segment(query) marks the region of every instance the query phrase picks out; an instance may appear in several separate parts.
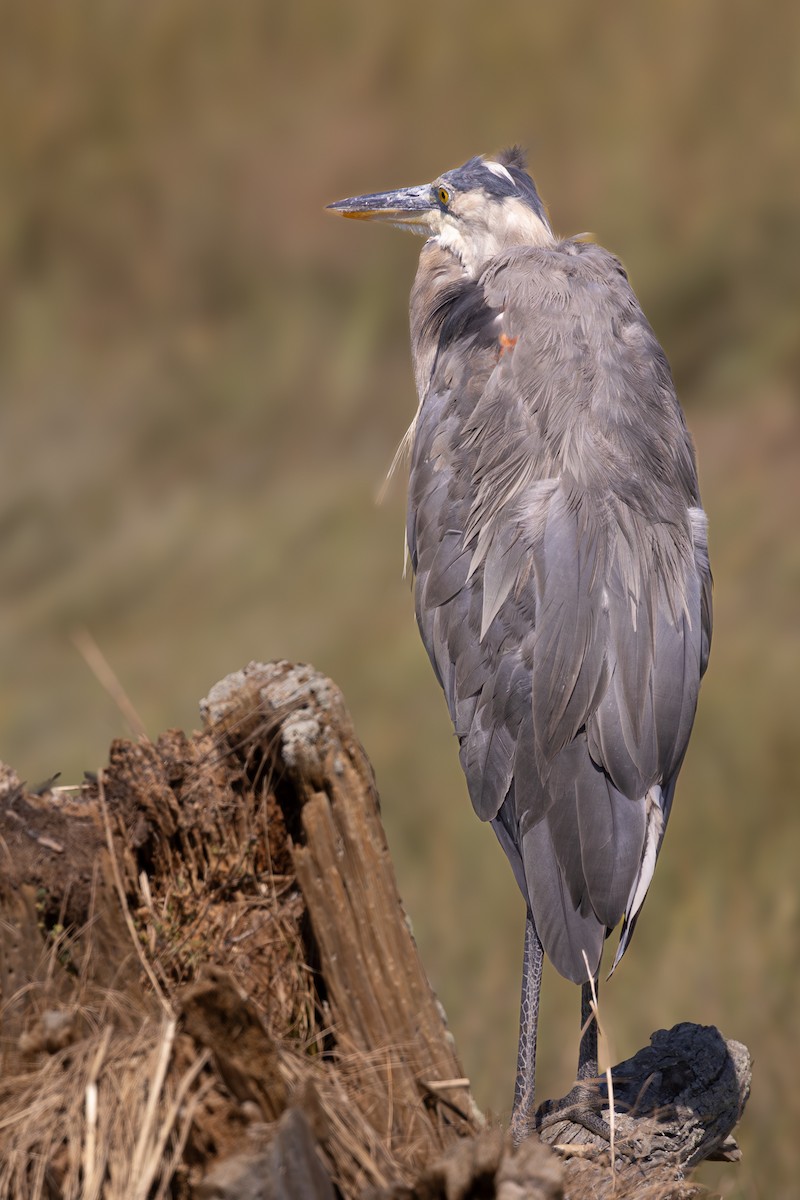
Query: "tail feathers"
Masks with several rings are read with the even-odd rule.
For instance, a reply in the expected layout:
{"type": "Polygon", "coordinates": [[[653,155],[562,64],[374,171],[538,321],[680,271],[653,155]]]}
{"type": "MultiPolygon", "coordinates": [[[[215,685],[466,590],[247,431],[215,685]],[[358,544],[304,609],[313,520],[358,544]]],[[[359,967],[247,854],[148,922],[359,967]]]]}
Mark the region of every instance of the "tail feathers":
{"type": "Polygon", "coordinates": [[[583,910],[575,907],[568,893],[552,840],[549,825],[545,818],[526,831],[522,839],[522,855],[528,892],[537,930],[547,955],[560,974],[576,983],[584,983],[587,978],[586,961],[593,976],[598,970],[607,929],[587,904],[583,910]]]}
{"type": "Polygon", "coordinates": [[[647,807],[647,825],[641,863],[627,903],[617,950],[608,978],[612,975],[627,949],[633,934],[638,916],[644,902],[652,879],[666,824],[666,810],[664,793],[659,785],[655,785],[649,789],[646,797],[647,807]]]}

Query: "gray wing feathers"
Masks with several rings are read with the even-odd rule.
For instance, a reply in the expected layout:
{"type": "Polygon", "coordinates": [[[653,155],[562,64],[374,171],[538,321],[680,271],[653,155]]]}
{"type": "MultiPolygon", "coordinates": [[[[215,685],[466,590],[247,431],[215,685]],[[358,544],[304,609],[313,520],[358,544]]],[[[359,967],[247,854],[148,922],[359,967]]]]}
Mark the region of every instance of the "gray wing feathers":
{"type": "Polygon", "coordinates": [[[483,598],[480,635],[482,640],[500,608],[523,575],[525,563],[530,553],[530,548],[517,523],[496,529],[489,546],[483,566],[483,598]]]}
{"type": "Polygon", "coordinates": [[[690,507],[689,514],[696,569],[701,586],[701,674],[704,674],[707,667],[712,634],[712,579],[709,560],[707,538],[707,518],[701,507],[690,507]]]}
{"type": "Polygon", "coordinates": [[[467,578],[472,553],[464,545],[463,530],[448,529],[442,533],[441,540],[427,575],[421,601],[425,608],[435,608],[445,604],[461,591],[467,578]]]}
{"type": "Polygon", "coordinates": [[[598,531],[580,520],[579,507],[569,504],[563,489],[558,489],[551,498],[542,537],[533,552],[537,589],[536,666],[533,682],[533,710],[535,735],[540,753],[546,762],[574,738],[607,683],[606,643],[601,597],[601,580],[598,568],[598,531]]]}
{"type": "Polygon", "coordinates": [[[484,278],[485,302],[502,312],[503,328],[518,341],[510,354],[466,331],[451,346],[442,335],[417,423],[409,491],[408,541],[416,574],[417,615],[426,647],[445,692],[473,805],[481,818],[492,822],[527,895],[546,951],[561,973],[578,981],[585,979],[584,951],[596,971],[607,931],[625,917],[625,946],[647,889],[691,727],[711,634],[710,571],[690,443],[661,352],[615,259],[597,248],[567,244],[559,250],[516,250],[495,261],[484,278]],[[656,828],[652,796],[664,797],[656,828]]]}
{"type": "Polygon", "coordinates": [[[478,816],[483,820],[490,820],[495,817],[509,790],[513,774],[515,739],[510,729],[495,717],[496,693],[493,681],[489,680],[485,685],[477,704],[468,736],[462,741],[460,755],[473,805],[478,816]]]}

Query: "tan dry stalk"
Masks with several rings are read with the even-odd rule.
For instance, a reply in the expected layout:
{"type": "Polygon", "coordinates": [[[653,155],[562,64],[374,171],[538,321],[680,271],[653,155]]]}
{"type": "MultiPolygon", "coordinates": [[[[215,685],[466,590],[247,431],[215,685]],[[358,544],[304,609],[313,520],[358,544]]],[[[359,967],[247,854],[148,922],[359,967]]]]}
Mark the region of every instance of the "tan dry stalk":
{"type": "Polygon", "coordinates": [[[177,1022],[173,1019],[163,1022],[161,1037],[154,1063],[144,1115],[134,1151],[131,1169],[133,1188],[130,1200],[145,1200],[158,1168],[156,1150],[159,1140],[155,1126],[162,1091],[173,1048],[177,1022]]]}
{"type": "Polygon", "coordinates": [[[145,727],[116,674],[94,638],[86,628],[76,628],[72,634],[72,642],[97,680],[113,701],[134,735],[146,741],[150,740],[145,727]]]}
{"type": "Polygon", "coordinates": [[[107,1052],[112,1030],[111,1025],[105,1025],[90,1067],[85,1092],[85,1134],[83,1160],[84,1200],[94,1200],[94,1196],[99,1196],[104,1172],[105,1162],[98,1162],[97,1153],[98,1077],[107,1052]]]}

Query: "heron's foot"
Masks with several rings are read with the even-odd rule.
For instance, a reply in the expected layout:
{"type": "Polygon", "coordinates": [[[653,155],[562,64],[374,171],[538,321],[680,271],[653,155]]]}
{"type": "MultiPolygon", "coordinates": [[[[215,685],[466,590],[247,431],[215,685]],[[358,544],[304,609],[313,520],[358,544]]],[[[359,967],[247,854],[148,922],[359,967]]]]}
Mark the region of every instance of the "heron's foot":
{"type": "Polygon", "coordinates": [[[545,1101],[536,1111],[535,1126],[539,1133],[558,1125],[569,1124],[580,1127],[604,1142],[610,1144],[611,1134],[609,1124],[602,1114],[608,1106],[608,1099],[600,1080],[587,1080],[576,1083],[569,1093],[561,1099],[545,1101]]]}

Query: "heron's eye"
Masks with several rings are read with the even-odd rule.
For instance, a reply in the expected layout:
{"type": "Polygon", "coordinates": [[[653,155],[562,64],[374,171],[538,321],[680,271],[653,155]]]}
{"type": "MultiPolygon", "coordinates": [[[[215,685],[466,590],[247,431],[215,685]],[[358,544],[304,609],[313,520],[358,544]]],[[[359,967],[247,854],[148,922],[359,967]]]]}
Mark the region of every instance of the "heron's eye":
{"type": "Polygon", "coordinates": [[[450,195],[448,191],[443,185],[438,188],[438,198],[441,204],[446,206],[449,201],[450,195]]]}

